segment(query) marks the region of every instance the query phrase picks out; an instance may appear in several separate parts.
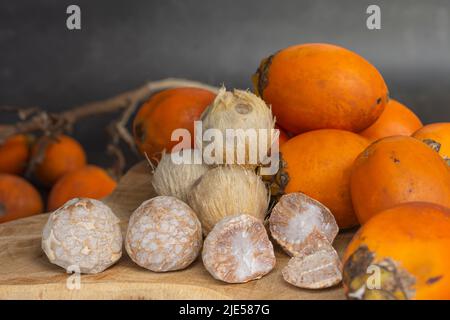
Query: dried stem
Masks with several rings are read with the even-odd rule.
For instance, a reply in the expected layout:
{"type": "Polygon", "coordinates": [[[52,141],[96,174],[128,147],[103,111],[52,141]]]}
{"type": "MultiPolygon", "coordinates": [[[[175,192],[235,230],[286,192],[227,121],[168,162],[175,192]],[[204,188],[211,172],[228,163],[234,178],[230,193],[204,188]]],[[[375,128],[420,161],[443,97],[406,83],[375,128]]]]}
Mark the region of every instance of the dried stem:
{"type": "Polygon", "coordinates": [[[14,106],[0,106],[0,112],[5,112],[16,113],[18,116],[20,120],[25,120],[31,116],[31,115],[35,114],[40,111],[41,111],[38,107],[34,107],[22,108],[14,106]]]}
{"type": "Polygon", "coordinates": [[[167,89],[179,87],[194,87],[206,89],[215,92],[219,90],[215,87],[194,81],[181,79],[169,78],[164,80],[149,82],[138,88],[105,100],[88,103],[62,112],[56,113],[47,112],[37,107],[31,107],[23,108],[11,106],[0,106],[0,111],[9,112],[15,112],[19,117],[20,121],[15,124],[0,124],[0,143],[12,135],[39,132],[42,136],[38,141],[39,147],[35,157],[30,161],[30,165],[27,171],[31,171],[34,167],[41,159],[49,142],[63,132],[71,132],[76,122],[91,116],[105,114],[123,110],[119,119],[110,124],[108,131],[111,136],[111,141],[108,146],[108,152],[116,157],[116,162],[114,170],[118,176],[125,166],[125,158],[119,146],[121,141],[124,141],[131,149],[135,153],[137,153],[133,137],[126,127],[131,117],[141,102],[156,92],[167,89]]]}
{"type": "Polygon", "coordinates": [[[36,166],[44,159],[45,153],[46,150],[49,144],[53,142],[58,140],[58,134],[55,132],[50,135],[46,134],[43,135],[35,142],[36,148],[35,150],[37,150],[30,159],[26,169],[25,176],[30,177],[36,166]]]}
{"type": "MultiPolygon", "coordinates": [[[[217,92],[217,88],[199,82],[187,80],[170,78],[165,80],[150,82],[136,89],[128,91],[109,99],[85,104],[60,113],[51,113],[44,111],[39,112],[29,119],[13,125],[0,125],[0,142],[4,141],[8,137],[15,134],[52,130],[56,127],[60,127],[66,130],[69,129],[78,121],[89,116],[110,113],[123,109],[130,108],[129,115],[131,115],[139,102],[145,99],[154,93],[166,89],[178,87],[198,87],[217,92]],[[129,105],[133,105],[132,109],[129,105]]],[[[7,106],[3,107],[0,106],[0,110],[6,109],[10,109],[20,110],[19,108],[7,106]]],[[[28,110],[31,108],[22,108],[21,110],[28,110]]],[[[36,111],[36,106],[32,108],[36,111]]]]}

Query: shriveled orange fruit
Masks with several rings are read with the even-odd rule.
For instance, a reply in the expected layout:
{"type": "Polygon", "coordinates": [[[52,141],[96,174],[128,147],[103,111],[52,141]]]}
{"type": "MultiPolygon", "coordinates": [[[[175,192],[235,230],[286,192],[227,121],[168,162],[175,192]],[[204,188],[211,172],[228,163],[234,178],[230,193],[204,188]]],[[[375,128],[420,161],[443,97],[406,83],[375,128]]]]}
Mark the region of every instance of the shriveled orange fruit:
{"type": "Polygon", "coordinates": [[[450,207],[450,170],[444,161],[436,152],[420,141],[411,137],[403,136],[395,136],[381,139],[369,146],[356,160],[352,169],[351,182],[351,195],[356,215],[360,223],[364,224],[377,213],[401,203],[419,201],[435,203],[443,206],[450,207]]]}
{"type": "Polygon", "coordinates": [[[7,139],[4,143],[0,145],[0,173],[6,173],[19,175],[23,173],[27,165],[30,153],[29,140],[26,135],[16,135],[7,139]]]}
{"type": "Polygon", "coordinates": [[[205,89],[193,88],[176,88],[162,91],[152,96],[142,105],[135,118],[133,124],[133,131],[135,140],[139,150],[150,158],[159,158],[161,153],[164,149],[169,152],[180,141],[171,141],[171,135],[175,129],[188,129],[192,138],[191,143],[193,147],[194,137],[194,121],[199,120],[202,113],[209,104],[213,102],[215,94],[205,89]]]}
{"type": "MultiPolygon", "coordinates": [[[[74,139],[65,135],[60,135],[56,140],[51,142],[46,148],[44,157],[41,162],[36,165],[35,171],[35,175],[39,182],[40,182],[44,185],[49,186],[53,185],[57,180],[69,172],[70,172],[86,165],[86,155],[82,145],[74,139]]],[[[39,151],[37,143],[33,148],[32,152],[35,154],[39,151]]]]}
{"type": "Polygon", "coordinates": [[[317,129],[333,128],[358,132],[365,129],[374,123],[383,111],[388,99],[388,89],[381,75],[374,66],[356,53],[334,45],[317,43],[290,46],[263,60],[253,79],[255,91],[270,105],[277,120],[282,127],[295,134],[317,129]]]}
{"type": "Polygon", "coordinates": [[[0,223],[22,218],[41,213],[43,212],[43,203],[40,195],[36,189],[28,182],[24,179],[18,176],[7,174],[0,174],[0,223]]]}
{"type": "Polygon", "coordinates": [[[104,169],[93,165],[87,165],[87,166],[77,169],[64,175],[52,188],[48,198],[48,210],[51,211],[55,210],[71,199],[81,197],[96,199],[100,199],[105,197],[112,193],[117,184],[107,173],[104,169]]]}
{"type": "Polygon", "coordinates": [[[381,212],[368,221],[357,233],[349,244],[344,256],[343,279],[344,286],[347,297],[351,299],[450,299],[450,209],[435,204],[414,202],[399,205],[381,212]]]}
{"type": "Polygon", "coordinates": [[[384,111],[375,123],[360,133],[363,136],[373,141],[386,137],[400,135],[410,136],[423,126],[421,120],[407,107],[396,100],[390,99],[384,111]]]}
{"type": "Polygon", "coordinates": [[[331,210],[340,228],[349,228],[358,224],[352,205],[350,194],[350,174],[353,163],[357,157],[369,144],[368,140],[352,132],[332,129],[323,129],[301,134],[292,138],[280,147],[283,166],[279,174],[284,175],[281,181],[288,182],[284,187],[285,193],[301,192],[320,202],[331,210]]]}
{"type": "Polygon", "coordinates": [[[427,125],[417,131],[413,135],[413,137],[422,141],[428,144],[435,144],[436,149],[446,162],[450,165],[450,121],[445,123],[435,123],[427,125]]]}

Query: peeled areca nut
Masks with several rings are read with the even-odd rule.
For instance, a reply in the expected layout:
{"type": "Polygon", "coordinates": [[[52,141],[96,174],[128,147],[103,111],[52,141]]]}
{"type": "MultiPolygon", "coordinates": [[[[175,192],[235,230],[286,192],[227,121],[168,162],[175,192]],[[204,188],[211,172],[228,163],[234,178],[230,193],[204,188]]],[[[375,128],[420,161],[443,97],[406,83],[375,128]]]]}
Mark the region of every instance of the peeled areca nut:
{"type": "Polygon", "coordinates": [[[320,249],[324,245],[331,244],[339,231],[337,224],[331,212],[319,202],[301,193],[291,193],[282,196],[279,201],[272,210],[269,220],[270,231],[272,236],[289,255],[294,256],[298,253],[306,248],[310,250],[320,249]]]}
{"type": "Polygon", "coordinates": [[[243,214],[226,217],[219,222],[208,235],[205,240],[202,255],[202,259],[205,267],[215,279],[230,283],[242,283],[261,278],[273,269],[276,261],[272,244],[269,239],[263,223],[254,217],[243,214]]]}
{"type": "Polygon", "coordinates": [[[128,254],[133,261],[140,266],[155,272],[163,272],[179,270],[188,267],[196,258],[200,252],[202,245],[202,237],[201,226],[195,214],[189,206],[177,198],[169,196],[158,196],[142,203],[133,213],[130,218],[125,241],[125,247],[128,254]]]}
{"type": "Polygon", "coordinates": [[[285,281],[297,287],[311,289],[321,289],[333,286],[342,281],[342,266],[338,255],[334,248],[329,244],[328,244],[315,251],[311,252],[300,253],[291,259],[282,271],[282,275],[285,281]]]}
{"type": "Polygon", "coordinates": [[[92,199],[80,199],[76,198],[69,201],[63,206],[51,214],[43,230],[42,243],[42,249],[46,254],[51,263],[61,266],[69,272],[78,272],[92,274],[101,272],[118,261],[122,253],[122,236],[119,224],[119,220],[114,214],[111,209],[100,201],[92,199]]]}

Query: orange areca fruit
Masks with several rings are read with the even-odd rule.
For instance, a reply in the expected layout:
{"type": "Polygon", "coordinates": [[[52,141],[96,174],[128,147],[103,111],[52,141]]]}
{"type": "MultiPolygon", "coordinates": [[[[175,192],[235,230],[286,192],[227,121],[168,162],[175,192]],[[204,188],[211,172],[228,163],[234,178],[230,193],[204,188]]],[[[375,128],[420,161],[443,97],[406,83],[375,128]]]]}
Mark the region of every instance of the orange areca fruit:
{"type": "Polygon", "coordinates": [[[117,183],[108,175],[106,171],[96,166],[90,165],[80,168],[65,175],[54,185],[49,195],[48,202],[48,210],[51,211],[55,210],[71,199],[83,197],[97,199],[101,199],[109,195],[116,187],[117,183]]]}
{"type": "Polygon", "coordinates": [[[174,130],[179,129],[188,129],[192,137],[191,144],[193,144],[194,138],[194,121],[199,120],[201,115],[205,109],[215,99],[215,94],[208,90],[197,88],[176,88],[162,91],[154,95],[146,102],[142,105],[135,118],[133,124],[133,131],[135,140],[138,147],[141,152],[151,158],[158,158],[163,150],[170,151],[180,141],[171,141],[171,136],[174,130]]]}
{"type": "Polygon", "coordinates": [[[0,174],[0,223],[26,217],[37,214],[42,213],[43,209],[43,203],[40,195],[36,189],[28,182],[24,179],[15,175],[5,174],[0,174]]]}
{"type": "Polygon", "coordinates": [[[0,145],[0,173],[6,173],[19,175],[23,173],[27,165],[30,153],[29,140],[25,135],[16,135],[7,139],[4,143],[0,145]]]}
{"type": "Polygon", "coordinates": [[[280,131],[279,138],[279,146],[283,145],[283,144],[289,140],[289,137],[285,130],[278,126],[278,125],[274,125],[276,126],[274,127],[280,131]]]}
{"type": "Polygon", "coordinates": [[[287,181],[283,191],[287,193],[296,192],[302,192],[320,202],[331,210],[340,228],[349,228],[358,224],[352,205],[350,194],[350,175],[352,166],[355,159],[369,144],[368,140],[352,132],[332,129],[323,129],[301,134],[292,138],[281,146],[280,150],[284,166],[279,173],[285,177],[280,181],[287,181]]]}
{"type": "MultiPolygon", "coordinates": [[[[35,171],[35,175],[39,182],[47,186],[52,186],[56,181],[69,172],[70,172],[86,165],[86,155],[82,146],[74,139],[65,135],[60,135],[57,140],[53,141],[46,147],[45,154],[41,162],[36,165],[35,171]]],[[[39,151],[37,143],[33,148],[32,152],[35,154],[39,151]]]]}
{"type": "Polygon", "coordinates": [[[422,141],[428,144],[434,144],[436,148],[439,153],[450,166],[450,122],[445,123],[436,123],[427,125],[417,131],[413,135],[413,137],[422,141]]]}
{"type": "Polygon", "coordinates": [[[436,152],[420,141],[411,137],[403,136],[396,136],[381,139],[369,146],[356,160],[353,166],[351,178],[351,192],[354,208],[359,222],[363,224],[376,214],[381,211],[402,203],[417,201],[436,203],[450,208],[450,170],[444,161],[436,152]]]}
{"type": "Polygon", "coordinates": [[[286,48],[263,60],[253,79],[255,91],[272,107],[273,113],[280,125],[290,132],[297,134],[311,130],[332,128],[359,132],[373,124],[382,113],[388,100],[388,89],[382,77],[375,67],[356,53],[340,47],[328,44],[315,43],[311,44],[296,45],[286,48]]]}
{"type": "Polygon", "coordinates": [[[419,118],[408,108],[404,105],[392,99],[390,99],[384,111],[375,123],[359,134],[373,141],[386,137],[399,135],[410,136],[423,126],[419,118]]]}
{"type": "Polygon", "coordinates": [[[433,204],[413,202],[400,205],[381,212],[368,221],[357,233],[349,244],[344,256],[343,279],[344,286],[347,297],[353,299],[450,299],[450,209],[433,204]]]}

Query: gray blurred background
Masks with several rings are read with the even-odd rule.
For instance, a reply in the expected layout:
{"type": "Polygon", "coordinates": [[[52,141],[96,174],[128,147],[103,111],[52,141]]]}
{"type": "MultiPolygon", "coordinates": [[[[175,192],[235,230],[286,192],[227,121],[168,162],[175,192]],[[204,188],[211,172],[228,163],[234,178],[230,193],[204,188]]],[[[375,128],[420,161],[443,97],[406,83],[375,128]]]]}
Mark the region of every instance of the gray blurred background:
{"type": "MultiPolygon", "coordinates": [[[[388,0],[384,1],[346,0],[285,0],[281,1],[269,0],[155,0],[151,1],[55,0],[24,1],[2,0],[0,4],[0,105],[38,106],[55,111],[75,106],[91,100],[103,99],[140,85],[147,81],[170,77],[183,77],[229,87],[251,88],[250,77],[263,57],[289,45],[308,42],[326,42],[341,45],[357,52],[373,63],[382,73],[389,87],[392,97],[404,103],[416,112],[425,123],[450,120],[450,0],[388,0]],[[82,31],[69,31],[66,27],[66,9],[69,4],[79,4],[82,12],[82,31]],[[370,31],[366,27],[366,9],[371,3],[381,6],[382,29],[370,31]]],[[[98,117],[77,125],[75,135],[85,146],[89,153],[90,162],[107,165],[109,160],[104,151],[106,136],[103,129],[111,117],[98,117]]],[[[0,123],[12,120],[6,114],[0,114],[0,123]]]]}

